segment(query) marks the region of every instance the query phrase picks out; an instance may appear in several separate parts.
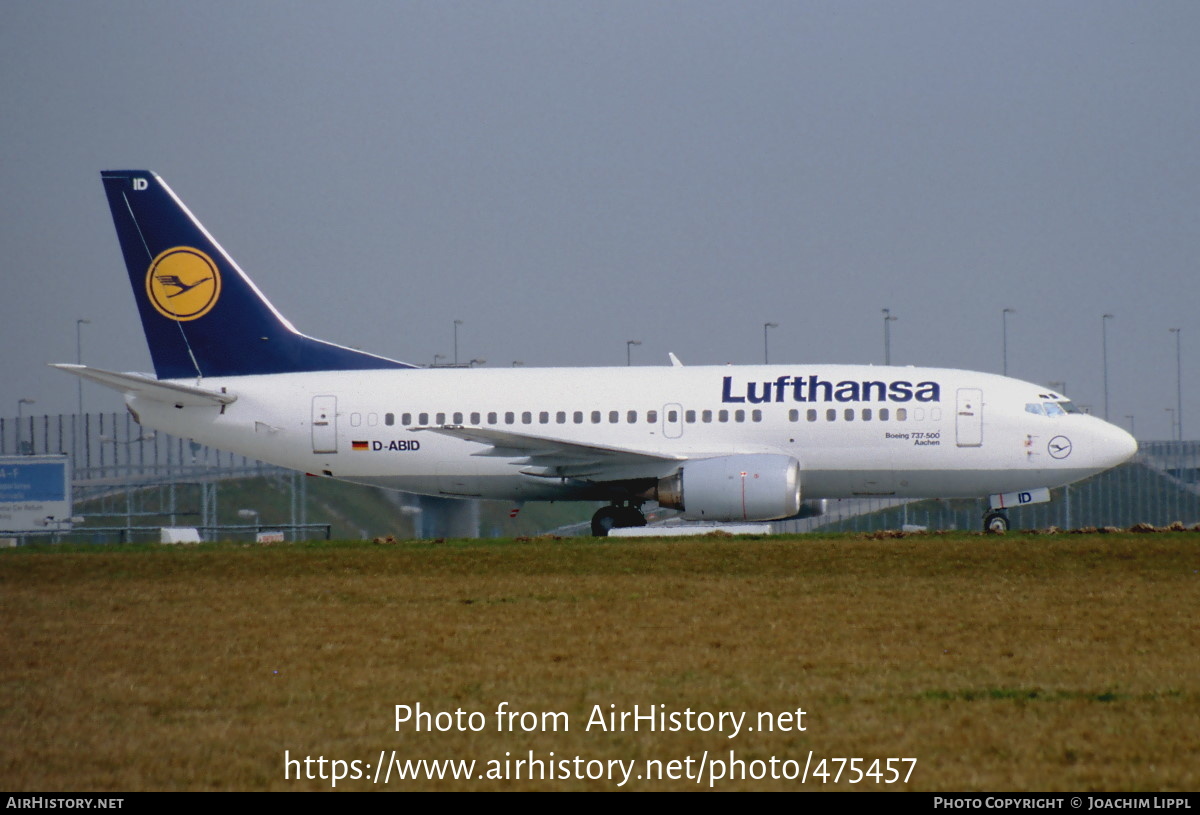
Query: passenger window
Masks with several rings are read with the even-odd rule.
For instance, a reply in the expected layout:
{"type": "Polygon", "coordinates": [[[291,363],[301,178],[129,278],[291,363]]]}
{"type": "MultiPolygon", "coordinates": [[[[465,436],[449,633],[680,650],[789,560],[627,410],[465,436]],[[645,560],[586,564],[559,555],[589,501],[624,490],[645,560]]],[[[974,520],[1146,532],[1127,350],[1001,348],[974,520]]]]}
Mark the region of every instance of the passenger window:
{"type": "Polygon", "coordinates": [[[404,426],[408,426],[412,424],[412,417],[410,413],[404,413],[401,418],[401,422],[404,426]]]}
{"type": "Polygon", "coordinates": [[[372,427],[377,426],[378,422],[378,415],[375,413],[368,413],[367,420],[368,426],[372,427]]]}
{"type": "Polygon", "coordinates": [[[723,409],[718,411],[718,422],[724,423],[729,421],[729,414],[728,410],[723,409]]]}
{"type": "Polygon", "coordinates": [[[455,412],[453,415],[453,423],[457,425],[463,425],[463,412],[455,412]]]}
{"type": "Polygon", "coordinates": [[[600,411],[591,411],[591,421],[593,424],[597,424],[601,422],[602,418],[600,411]]]}
{"type": "Polygon", "coordinates": [[[869,408],[864,408],[862,411],[862,421],[870,421],[872,417],[872,410],[869,408]]]}
{"type": "Polygon", "coordinates": [[[844,411],[844,417],[846,421],[854,421],[854,410],[851,408],[846,408],[844,411]]]}
{"type": "Polygon", "coordinates": [[[352,427],[357,427],[361,425],[362,418],[360,413],[354,412],[356,413],[351,413],[350,419],[350,423],[352,427]]]}
{"type": "Polygon", "coordinates": [[[627,412],[627,422],[632,424],[637,422],[637,411],[631,410],[627,412]]]}
{"type": "Polygon", "coordinates": [[[674,423],[678,421],[678,415],[677,411],[673,410],[669,410],[666,415],[667,417],[667,422],[674,423]]]}
{"type": "Polygon", "coordinates": [[[510,425],[515,423],[515,413],[511,411],[509,411],[504,414],[505,425],[506,424],[510,425]]]}
{"type": "Polygon", "coordinates": [[[734,416],[735,422],[745,422],[745,410],[739,409],[734,411],[734,416]]]}
{"type": "Polygon", "coordinates": [[[565,411],[558,411],[556,414],[556,424],[565,424],[567,420],[565,411]]]}
{"type": "Polygon", "coordinates": [[[914,421],[924,421],[925,417],[925,413],[923,408],[914,408],[914,421]]]}
{"type": "Polygon", "coordinates": [[[907,408],[898,408],[896,411],[896,421],[907,421],[907,408]]]}
{"type": "Polygon", "coordinates": [[[436,424],[441,425],[445,424],[445,413],[440,412],[436,414],[436,424]]]}
{"type": "Polygon", "coordinates": [[[685,413],[685,422],[690,424],[691,423],[695,423],[696,419],[696,410],[686,410],[685,413]]]}
{"type": "Polygon", "coordinates": [[[521,420],[523,424],[532,424],[532,412],[528,411],[524,411],[521,415],[521,420]]]}
{"type": "Polygon", "coordinates": [[[421,412],[419,415],[418,421],[420,425],[427,425],[429,422],[429,417],[428,413],[421,412]]]}
{"type": "Polygon", "coordinates": [[[751,415],[752,421],[757,422],[762,422],[762,411],[759,409],[753,409],[751,415]]]}
{"type": "Polygon", "coordinates": [[[836,409],[830,408],[826,410],[826,420],[831,422],[836,420],[836,409]]]}
{"type": "Polygon", "coordinates": [[[393,413],[385,413],[385,426],[394,426],[394,418],[395,418],[393,413]]]}
{"type": "Polygon", "coordinates": [[[887,421],[889,417],[889,408],[879,408],[879,421],[887,421]]]}
{"type": "Polygon", "coordinates": [[[647,411],[646,418],[647,422],[651,424],[655,424],[658,420],[657,411],[651,410],[647,411]]]}
{"type": "Polygon", "coordinates": [[[799,411],[796,409],[790,409],[788,416],[790,422],[795,422],[799,421],[799,411]]]}
{"type": "Polygon", "coordinates": [[[806,417],[808,422],[813,422],[817,421],[818,415],[817,410],[813,409],[808,409],[806,417]]]}
{"type": "Polygon", "coordinates": [[[614,423],[614,424],[619,422],[619,411],[612,410],[614,411],[609,411],[609,415],[608,417],[609,423],[614,423]]]}
{"type": "Polygon", "coordinates": [[[703,410],[701,415],[701,419],[703,423],[711,423],[713,416],[712,410],[703,410]]]}
{"type": "Polygon", "coordinates": [[[576,424],[582,424],[584,419],[582,411],[575,411],[573,414],[573,422],[576,424]]]}
{"type": "Polygon", "coordinates": [[[487,424],[496,424],[498,420],[498,416],[496,412],[488,412],[487,417],[487,424]]]}
{"type": "Polygon", "coordinates": [[[539,412],[539,424],[548,424],[550,420],[549,412],[545,411],[539,412]]]}

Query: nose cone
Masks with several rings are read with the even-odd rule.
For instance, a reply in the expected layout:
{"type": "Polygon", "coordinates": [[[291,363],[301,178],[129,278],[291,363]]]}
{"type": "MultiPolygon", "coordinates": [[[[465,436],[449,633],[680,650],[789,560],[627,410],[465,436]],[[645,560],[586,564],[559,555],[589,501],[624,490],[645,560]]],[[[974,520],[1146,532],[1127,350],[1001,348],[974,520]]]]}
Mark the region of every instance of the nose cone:
{"type": "Polygon", "coordinates": [[[1104,423],[1104,430],[1101,440],[1102,455],[1106,463],[1105,467],[1114,467],[1129,461],[1136,455],[1138,448],[1137,440],[1123,429],[1108,423],[1104,423]]]}

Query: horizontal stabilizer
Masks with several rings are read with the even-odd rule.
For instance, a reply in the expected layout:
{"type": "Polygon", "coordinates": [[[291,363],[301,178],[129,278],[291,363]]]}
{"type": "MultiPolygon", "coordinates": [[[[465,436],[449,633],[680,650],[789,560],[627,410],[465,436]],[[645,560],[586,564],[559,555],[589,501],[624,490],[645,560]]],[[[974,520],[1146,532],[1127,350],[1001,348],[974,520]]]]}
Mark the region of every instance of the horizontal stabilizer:
{"type": "Polygon", "coordinates": [[[165,382],[141,374],[129,373],[120,373],[74,364],[51,364],[56,368],[129,395],[138,396],[181,407],[190,406],[225,406],[237,400],[236,394],[215,391],[198,387],[165,382]]]}

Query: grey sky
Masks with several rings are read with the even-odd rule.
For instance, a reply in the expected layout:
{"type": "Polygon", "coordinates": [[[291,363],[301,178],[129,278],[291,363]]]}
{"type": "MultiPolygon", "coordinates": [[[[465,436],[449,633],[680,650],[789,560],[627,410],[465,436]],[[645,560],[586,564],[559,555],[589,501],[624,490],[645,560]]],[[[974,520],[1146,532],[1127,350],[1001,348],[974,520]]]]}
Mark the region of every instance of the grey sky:
{"type": "MultiPolygon", "coordinates": [[[[3,272],[0,415],[14,415],[19,397],[35,398],[37,413],[74,410],[75,381],[43,365],[75,359],[75,319],[84,317],[85,362],[121,370],[149,370],[150,364],[98,175],[101,168],[157,170],[295,326],[309,334],[420,364],[452,352],[452,320],[461,318],[460,357],[551,366],[624,364],[628,338],[637,364],[665,364],[672,350],[688,364],[762,362],[762,323],[772,320],[772,362],[882,362],[882,307],[893,308],[893,362],[1001,370],[1001,309],[1009,306],[1009,374],[1036,382],[1065,381],[1072,397],[1102,413],[1101,315],[1109,311],[1110,418],[1135,414],[1139,438],[1166,438],[1175,397],[1175,343],[1168,327],[1183,327],[1185,435],[1199,436],[1200,288],[1200,3],[708,3],[15,3],[5,4],[0,32],[0,118],[3,272]]],[[[88,387],[88,408],[120,409],[117,396],[88,387]]]]}

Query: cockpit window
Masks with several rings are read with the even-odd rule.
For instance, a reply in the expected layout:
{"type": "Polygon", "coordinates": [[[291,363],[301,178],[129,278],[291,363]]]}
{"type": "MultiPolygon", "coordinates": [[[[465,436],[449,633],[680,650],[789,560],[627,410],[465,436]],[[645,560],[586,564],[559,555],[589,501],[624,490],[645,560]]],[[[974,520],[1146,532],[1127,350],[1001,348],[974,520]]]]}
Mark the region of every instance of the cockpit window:
{"type": "Polygon", "coordinates": [[[1039,403],[1027,403],[1024,410],[1028,413],[1053,417],[1058,417],[1070,414],[1080,414],[1083,412],[1071,402],[1066,400],[1054,402],[1050,401],[1039,403]]]}

